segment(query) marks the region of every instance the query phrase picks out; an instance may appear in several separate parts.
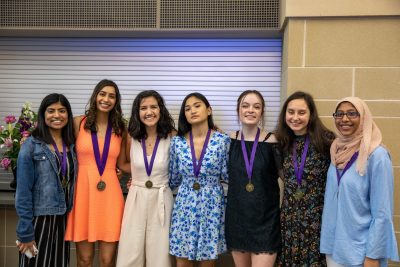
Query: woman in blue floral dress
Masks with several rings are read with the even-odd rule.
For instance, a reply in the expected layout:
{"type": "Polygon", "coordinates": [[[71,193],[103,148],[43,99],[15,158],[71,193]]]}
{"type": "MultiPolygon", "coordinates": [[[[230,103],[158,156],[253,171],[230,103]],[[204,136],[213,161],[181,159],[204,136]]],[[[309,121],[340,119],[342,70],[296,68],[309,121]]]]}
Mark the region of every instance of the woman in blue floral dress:
{"type": "Polygon", "coordinates": [[[226,251],[226,246],[224,230],[224,213],[225,207],[224,192],[220,180],[228,181],[227,168],[228,151],[230,140],[228,136],[217,131],[212,118],[212,109],[206,98],[201,93],[191,93],[185,97],[180,110],[178,126],[178,135],[172,138],[170,150],[170,188],[179,188],[172,214],[170,234],[170,254],[176,256],[178,267],[193,266],[195,261],[199,261],[199,267],[214,266],[218,255],[226,251]]]}

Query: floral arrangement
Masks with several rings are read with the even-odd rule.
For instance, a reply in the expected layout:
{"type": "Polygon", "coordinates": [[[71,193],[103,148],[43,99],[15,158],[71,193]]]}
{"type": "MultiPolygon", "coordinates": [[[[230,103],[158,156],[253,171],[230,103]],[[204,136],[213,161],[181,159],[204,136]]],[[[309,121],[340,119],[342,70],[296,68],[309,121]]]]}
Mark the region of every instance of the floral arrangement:
{"type": "Polygon", "coordinates": [[[32,132],[35,128],[37,123],[37,114],[32,111],[31,103],[25,102],[23,105],[20,117],[19,116],[18,121],[14,115],[9,115],[4,118],[5,126],[0,126],[0,154],[1,152],[0,161],[0,166],[7,170],[11,169],[11,170],[15,171],[16,167],[17,159],[20,148],[26,138],[30,136],[32,132]]]}

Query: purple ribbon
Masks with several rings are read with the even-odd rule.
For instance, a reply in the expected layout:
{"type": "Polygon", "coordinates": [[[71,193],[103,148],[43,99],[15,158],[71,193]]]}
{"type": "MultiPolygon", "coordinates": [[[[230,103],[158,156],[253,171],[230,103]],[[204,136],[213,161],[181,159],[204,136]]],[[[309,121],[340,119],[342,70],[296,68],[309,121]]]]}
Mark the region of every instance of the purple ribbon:
{"type": "Polygon", "coordinates": [[[338,185],[339,187],[340,181],[342,177],[345,173],[352,165],[356,160],[358,156],[359,152],[357,151],[358,152],[354,153],[350,160],[346,165],[341,174],[339,172],[338,168],[336,168],[337,179],[338,185]]]}
{"type": "Polygon", "coordinates": [[[66,146],[64,142],[62,142],[63,151],[63,155],[61,157],[61,155],[58,148],[56,144],[53,139],[52,145],[60,162],[61,173],[62,177],[65,177],[66,173],[67,165],[67,157],[66,146]]]}
{"type": "Polygon", "coordinates": [[[310,142],[310,139],[308,135],[307,136],[305,142],[303,151],[301,157],[300,168],[298,165],[297,158],[296,143],[294,143],[293,147],[292,160],[294,167],[295,174],[298,186],[299,185],[300,186],[302,182],[302,177],[303,175],[306,158],[310,142]]]}
{"type": "Polygon", "coordinates": [[[200,172],[201,166],[206,150],[209,140],[211,132],[211,129],[208,129],[208,130],[205,141],[203,145],[203,146],[198,164],[196,162],[196,158],[194,144],[193,140],[192,131],[189,132],[190,142],[191,151],[193,166],[193,171],[196,178],[197,178],[200,172]]]}
{"type": "Polygon", "coordinates": [[[100,175],[101,177],[103,173],[105,168],[108,156],[110,144],[112,129],[111,122],[109,121],[107,125],[107,127],[104,144],[103,150],[103,154],[100,156],[100,152],[98,143],[97,132],[93,131],[91,132],[92,142],[96,163],[100,175]]]}
{"type": "Polygon", "coordinates": [[[143,138],[141,141],[143,153],[144,161],[147,174],[150,177],[152,170],[156,154],[160,140],[161,139],[157,136],[154,149],[153,150],[150,162],[150,166],[148,163],[146,149],[145,141],[143,138]]]}
{"type": "Polygon", "coordinates": [[[243,132],[241,134],[241,145],[242,153],[244,158],[246,169],[247,174],[249,179],[249,182],[251,182],[253,168],[255,156],[259,139],[260,133],[260,129],[258,128],[252,148],[250,158],[250,162],[249,160],[246,147],[245,144],[243,132]]]}

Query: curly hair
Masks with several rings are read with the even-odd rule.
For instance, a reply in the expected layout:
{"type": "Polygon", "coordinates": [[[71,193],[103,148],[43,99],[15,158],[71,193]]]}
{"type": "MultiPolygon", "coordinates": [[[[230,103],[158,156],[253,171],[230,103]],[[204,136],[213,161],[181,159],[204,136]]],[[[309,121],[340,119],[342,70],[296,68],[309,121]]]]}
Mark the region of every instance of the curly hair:
{"type": "Polygon", "coordinates": [[[110,112],[109,117],[109,121],[110,119],[112,125],[113,131],[116,135],[121,136],[126,126],[123,118],[121,106],[121,97],[119,89],[115,82],[110,80],[104,79],[98,83],[94,89],[89,101],[86,107],[85,116],[86,114],[86,119],[84,129],[96,132],[97,130],[96,122],[97,108],[97,102],[96,104],[97,97],[100,92],[104,87],[109,86],[113,87],[115,90],[116,98],[116,102],[113,108],[110,112]]]}
{"type": "Polygon", "coordinates": [[[289,153],[294,141],[295,137],[294,133],[286,123],[286,111],[289,103],[293,100],[299,99],[303,99],[306,103],[310,111],[310,115],[309,122],[307,127],[307,131],[310,137],[310,141],[319,153],[325,154],[329,154],[330,145],[335,137],[334,133],[324,126],[324,125],[320,119],[313,99],[311,95],[307,93],[301,91],[297,91],[288,97],[284,103],[281,110],[278,120],[278,124],[276,134],[276,136],[284,153],[289,153]]]}
{"type": "Polygon", "coordinates": [[[161,138],[167,138],[170,133],[175,130],[175,124],[173,119],[166,107],[164,100],[161,95],[157,92],[153,90],[147,90],[139,93],[134,100],[132,105],[131,114],[128,126],[128,131],[131,137],[137,140],[143,139],[147,139],[147,134],[145,126],[140,119],[140,106],[143,99],[150,97],[154,97],[156,100],[160,110],[160,117],[157,123],[157,135],[161,138]]]}

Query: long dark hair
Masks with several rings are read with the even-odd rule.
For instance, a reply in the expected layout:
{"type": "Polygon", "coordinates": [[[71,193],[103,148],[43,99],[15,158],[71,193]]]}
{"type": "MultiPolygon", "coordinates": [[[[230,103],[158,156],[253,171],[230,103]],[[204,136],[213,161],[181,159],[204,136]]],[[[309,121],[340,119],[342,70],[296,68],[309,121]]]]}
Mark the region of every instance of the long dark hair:
{"type": "MultiPolygon", "coordinates": [[[[198,99],[204,103],[207,108],[211,107],[210,104],[205,96],[200,93],[196,92],[195,92],[188,94],[184,99],[182,103],[179,115],[178,124],[178,131],[177,135],[179,136],[183,136],[187,133],[192,129],[192,125],[187,121],[185,114],[185,108],[186,102],[190,97],[194,97],[198,99]]],[[[217,128],[213,121],[213,118],[211,113],[208,117],[208,126],[210,129],[217,130],[217,128]]]]}
{"type": "Polygon", "coordinates": [[[243,92],[242,92],[239,97],[238,96],[236,110],[238,118],[239,118],[239,112],[240,106],[242,101],[245,97],[246,96],[250,94],[255,94],[261,101],[262,106],[261,113],[261,122],[262,128],[264,125],[264,118],[265,106],[265,102],[263,97],[261,93],[257,90],[247,90],[243,92]]]}
{"type": "Polygon", "coordinates": [[[68,100],[64,95],[56,93],[52,93],[43,98],[38,111],[37,126],[33,132],[32,131],[32,136],[49,144],[53,143],[53,138],[48,127],[45,122],[45,114],[47,107],[55,103],[59,103],[66,108],[68,116],[68,121],[66,125],[61,130],[62,134],[62,138],[66,145],[69,146],[75,143],[75,140],[73,124],[73,116],[71,106],[68,100]]]}
{"type": "Polygon", "coordinates": [[[286,123],[286,112],[288,104],[293,100],[299,99],[303,99],[306,103],[310,111],[310,115],[309,122],[307,128],[307,132],[310,137],[310,142],[316,149],[320,153],[325,154],[329,154],[330,146],[334,138],[334,133],[324,126],[318,115],[317,109],[312,96],[309,94],[301,91],[297,91],[291,95],[287,98],[283,105],[279,116],[277,129],[276,134],[280,146],[284,153],[289,153],[294,141],[295,137],[294,133],[286,123]]]}
{"type": "Polygon", "coordinates": [[[110,112],[109,117],[110,122],[111,120],[113,130],[116,135],[121,136],[126,127],[122,116],[121,101],[121,97],[119,89],[115,82],[110,80],[104,79],[98,83],[94,89],[87,106],[88,107],[85,112],[86,117],[86,121],[84,127],[84,129],[92,131],[97,131],[96,123],[97,105],[96,100],[99,93],[104,87],[109,86],[114,87],[116,96],[116,102],[113,108],[110,112]]]}
{"type": "Polygon", "coordinates": [[[148,97],[154,97],[156,100],[160,110],[160,116],[159,120],[157,124],[157,135],[161,138],[167,138],[170,133],[175,129],[175,124],[173,119],[166,107],[164,100],[161,95],[157,92],[153,90],[147,90],[143,91],[137,95],[133,102],[131,112],[131,116],[129,121],[128,130],[129,134],[135,139],[139,140],[140,139],[147,138],[147,134],[145,126],[141,120],[139,115],[140,107],[142,100],[148,97]]]}

